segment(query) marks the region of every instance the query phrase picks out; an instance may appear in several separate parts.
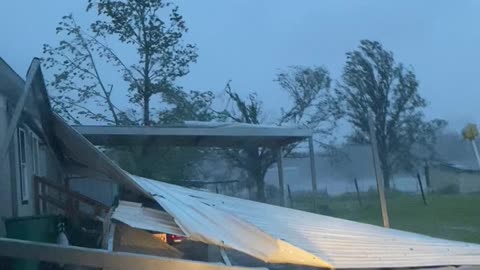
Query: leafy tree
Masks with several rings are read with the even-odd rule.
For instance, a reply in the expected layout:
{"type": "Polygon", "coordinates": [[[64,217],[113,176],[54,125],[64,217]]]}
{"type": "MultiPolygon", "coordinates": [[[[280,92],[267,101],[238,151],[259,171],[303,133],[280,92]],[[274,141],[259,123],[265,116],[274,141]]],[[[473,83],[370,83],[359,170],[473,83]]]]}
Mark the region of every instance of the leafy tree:
{"type": "Polygon", "coordinates": [[[143,108],[143,125],[150,125],[150,99],[157,94],[165,94],[172,86],[176,78],[184,76],[189,73],[189,64],[196,61],[197,55],[195,46],[191,44],[183,44],[183,35],[188,31],[184,19],[178,12],[178,8],[170,3],[162,0],[89,0],[87,10],[95,9],[99,15],[103,15],[103,19],[97,21],[91,25],[92,32],[102,36],[114,35],[123,43],[134,46],[138,56],[138,63],[127,68],[116,54],[105,53],[106,57],[118,66],[123,73],[124,78],[130,85],[129,90],[131,94],[130,100],[134,103],[140,104],[143,108]],[[160,11],[165,9],[170,9],[168,20],[164,20],[158,15],[160,11]]]}
{"type": "MultiPolygon", "coordinates": [[[[152,143],[147,143],[143,145],[121,147],[117,147],[107,152],[113,159],[118,161],[121,167],[134,174],[140,175],[148,178],[161,180],[167,182],[180,182],[186,180],[190,180],[198,175],[199,165],[199,161],[204,159],[208,154],[209,149],[188,147],[163,146],[152,143]]],[[[185,120],[202,121],[207,121],[212,120],[215,116],[211,111],[212,104],[214,96],[211,92],[190,91],[189,93],[185,92],[180,89],[176,89],[177,93],[171,93],[166,96],[170,99],[174,99],[169,102],[176,105],[174,108],[163,112],[159,115],[159,119],[162,124],[176,124],[184,122],[185,120]]]]}
{"type": "MultiPolygon", "coordinates": [[[[309,68],[296,66],[290,68],[286,71],[278,74],[276,80],[284,91],[288,94],[292,102],[292,106],[286,110],[282,110],[282,116],[276,121],[276,125],[293,124],[313,129],[324,135],[331,134],[337,117],[330,108],[330,99],[329,90],[331,79],[326,69],[321,67],[309,68]]],[[[276,162],[277,150],[268,147],[257,145],[245,145],[237,149],[229,149],[224,153],[228,160],[238,167],[246,171],[248,175],[247,187],[256,189],[256,200],[265,201],[265,186],[264,177],[269,167],[276,162]]],[[[262,123],[263,116],[263,105],[256,94],[250,94],[247,99],[241,98],[231,87],[230,81],[226,86],[226,93],[233,106],[219,113],[220,120],[258,125],[262,123]]],[[[298,144],[292,144],[283,148],[282,155],[289,155],[298,144]]]]}
{"type": "MultiPolygon", "coordinates": [[[[81,124],[88,120],[111,125],[150,125],[180,122],[187,120],[209,120],[209,109],[214,95],[210,92],[193,91],[187,92],[174,84],[176,79],[188,74],[190,64],[196,62],[197,54],[195,46],[183,41],[187,28],[184,20],[178,11],[177,7],[168,2],[160,0],[89,0],[87,10],[98,13],[98,19],[86,28],[79,26],[72,15],[64,16],[56,29],[60,42],[55,45],[44,45],[44,64],[53,76],[48,85],[53,90],[52,101],[55,110],[67,119],[77,124],[81,124]],[[108,44],[113,44],[131,51],[130,56],[134,55],[133,59],[124,59],[108,44]],[[157,97],[162,108],[156,111],[151,105],[151,99],[157,97]],[[131,101],[123,107],[115,106],[115,101],[120,99],[131,101]],[[138,108],[142,113],[137,115],[138,108]]],[[[184,149],[155,146],[146,143],[141,146],[120,147],[108,149],[107,153],[118,160],[129,171],[148,177],[166,179],[183,179],[191,177],[193,169],[192,163],[199,158],[201,152],[194,149],[184,149]]]]}
{"type": "Polygon", "coordinates": [[[78,119],[87,118],[111,124],[119,124],[126,118],[133,121],[126,122],[138,122],[138,119],[131,119],[135,111],[130,109],[130,117],[113,105],[112,98],[115,87],[122,88],[127,84],[129,100],[142,108],[142,125],[150,125],[159,120],[151,119],[153,112],[150,104],[153,96],[159,95],[161,102],[173,99],[165,96],[182,92],[173,90],[176,79],[188,74],[190,64],[196,61],[197,53],[194,45],[183,42],[183,36],[188,30],[184,20],[178,12],[178,7],[161,0],[89,0],[87,10],[96,10],[99,19],[90,25],[90,29],[86,31],[79,26],[71,15],[64,17],[57,28],[57,34],[65,38],[56,46],[44,45],[46,67],[54,70],[54,79],[49,84],[58,91],[54,99],[55,107],[71,120],[79,121],[78,119]],[[116,39],[127,48],[131,48],[137,56],[133,64],[129,64],[108,45],[112,39],[116,39]],[[107,64],[111,64],[119,71],[123,81],[120,85],[113,83],[106,83],[99,69],[107,64]],[[163,19],[160,12],[168,12],[168,19],[163,19]]]}
{"type": "Polygon", "coordinates": [[[402,169],[408,170],[416,166],[419,158],[429,158],[433,153],[433,147],[435,140],[435,131],[446,124],[443,120],[425,121],[423,110],[428,104],[420,95],[418,91],[419,84],[413,71],[400,63],[396,63],[392,52],[385,50],[379,42],[362,40],[357,50],[347,53],[347,60],[343,71],[342,80],[336,89],[337,100],[339,108],[353,128],[353,133],[350,137],[351,141],[359,143],[369,143],[368,111],[372,112],[374,120],[375,131],[378,142],[378,150],[385,181],[385,187],[389,188],[389,181],[392,174],[402,169]],[[418,155],[421,152],[423,156],[418,155]]]}

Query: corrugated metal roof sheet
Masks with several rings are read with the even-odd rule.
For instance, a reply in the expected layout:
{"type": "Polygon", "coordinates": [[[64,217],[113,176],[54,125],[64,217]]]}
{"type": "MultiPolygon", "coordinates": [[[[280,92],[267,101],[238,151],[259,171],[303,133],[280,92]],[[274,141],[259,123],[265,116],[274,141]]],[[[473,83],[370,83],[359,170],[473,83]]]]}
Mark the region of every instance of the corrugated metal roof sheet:
{"type": "MultiPolygon", "coordinates": [[[[203,241],[218,244],[218,235],[237,233],[229,226],[232,219],[239,219],[255,226],[264,232],[276,238],[280,239],[312,254],[337,268],[373,268],[396,267],[413,267],[455,265],[480,265],[480,245],[439,239],[422,235],[339,219],[276,206],[189,189],[139,177],[131,176],[144,189],[149,191],[155,200],[163,206],[175,219],[181,226],[183,230],[192,233],[202,233],[203,241]],[[223,224],[223,231],[205,232],[200,226],[211,223],[209,213],[214,213],[216,223],[223,224]],[[194,212],[201,209],[204,216],[199,215],[191,216],[179,212],[189,211],[194,212]],[[178,201],[170,200],[190,198],[190,202],[181,206],[178,201]]],[[[256,242],[251,242],[250,246],[255,246],[256,242]]],[[[222,230],[216,226],[215,230],[222,230]]]]}
{"type": "Polygon", "coordinates": [[[168,233],[170,234],[184,236],[184,232],[179,228],[172,217],[168,213],[153,209],[149,208],[142,207],[140,203],[129,202],[125,201],[120,201],[118,206],[113,213],[112,218],[116,220],[120,221],[132,227],[145,230],[159,232],[168,233]]]}

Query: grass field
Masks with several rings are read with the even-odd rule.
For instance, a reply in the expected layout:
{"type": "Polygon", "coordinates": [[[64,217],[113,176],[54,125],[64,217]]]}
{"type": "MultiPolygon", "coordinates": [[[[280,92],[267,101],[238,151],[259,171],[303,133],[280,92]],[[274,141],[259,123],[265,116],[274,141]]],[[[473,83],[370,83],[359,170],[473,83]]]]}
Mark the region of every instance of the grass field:
{"type": "MultiPolygon", "coordinates": [[[[387,202],[391,228],[414,232],[441,238],[470,242],[480,243],[480,194],[427,194],[428,205],[424,205],[421,196],[394,192],[387,194],[387,202]]],[[[336,197],[329,197],[324,195],[296,194],[293,198],[293,207],[299,209],[351,220],[378,225],[382,225],[382,221],[377,192],[361,193],[362,206],[360,206],[355,194],[347,194],[336,197]]]]}

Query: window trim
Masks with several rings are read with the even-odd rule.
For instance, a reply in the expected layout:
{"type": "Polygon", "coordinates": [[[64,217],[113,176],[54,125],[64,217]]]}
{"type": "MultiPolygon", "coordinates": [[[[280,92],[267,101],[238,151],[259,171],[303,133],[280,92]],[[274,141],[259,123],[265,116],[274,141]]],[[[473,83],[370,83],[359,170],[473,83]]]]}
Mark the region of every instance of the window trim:
{"type": "Polygon", "coordinates": [[[40,173],[40,140],[38,136],[33,132],[30,132],[31,138],[31,146],[32,166],[32,175],[35,176],[41,176],[40,173]]]}
{"type": "Polygon", "coordinates": [[[20,189],[20,198],[22,204],[28,204],[29,200],[28,173],[27,147],[27,134],[26,129],[19,127],[17,137],[18,135],[18,161],[20,189]]]}

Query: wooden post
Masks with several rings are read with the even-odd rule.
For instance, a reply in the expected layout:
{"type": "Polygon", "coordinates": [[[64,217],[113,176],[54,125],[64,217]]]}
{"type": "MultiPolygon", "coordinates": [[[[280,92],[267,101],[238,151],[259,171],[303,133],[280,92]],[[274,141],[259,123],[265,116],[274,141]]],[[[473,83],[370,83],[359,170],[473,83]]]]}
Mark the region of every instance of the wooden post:
{"type": "Polygon", "coordinates": [[[316,172],[315,159],[314,150],[313,137],[309,137],[309,148],[310,162],[311,176],[312,186],[312,190],[315,194],[317,191],[316,172]]]}
{"type": "Polygon", "coordinates": [[[354,178],[354,182],[356,190],[357,198],[357,199],[359,203],[360,207],[362,207],[362,203],[359,189],[357,178],[354,178]]]}
{"type": "Polygon", "coordinates": [[[373,116],[369,111],[368,116],[368,121],[370,133],[370,138],[372,150],[374,167],[375,167],[375,172],[377,183],[377,187],[379,195],[381,209],[383,222],[384,227],[388,228],[390,227],[388,213],[387,205],[385,195],[383,174],[379,157],[378,148],[376,137],[375,129],[373,121],[373,116]]]}
{"type": "Polygon", "coordinates": [[[277,151],[277,162],[278,178],[279,182],[280,198],[280,204],[283,206],[285,206],[285,198],[284,183],[283,164],[283,158],[282,147],[280,146],[277,151]]]}
{"type": "Polygon", "coordinates": [[[230,266],[232,266],[232,264],[227,254],[226,253],[225,249],[222,247],[220,247],[220,252],[223,262],[224,260],[225,265],[230,266]]]}
{"type": "Polygon", "coordinates": [[[33,178],[34,196],[34,201],[35,211],[35,215],[40,215],[40,207],[41,203],[39,195],[39,187],[40,183],[38,182],[36,177],[33,178]]]}
{"type": "Polygon", "coordinates": [[[426,205],[428,204],[426,198],[425,194],[424,193],[423,185],[421,179],[420,175],[417,171],[417,177],[421,193],[424,204],[426,205]]]}
{"type": "MultiPolygon", "coordinates": [[[[48,187],[46,185],[42,184],[39,181],[40,187],[40,195],[49,195],[48,192],[48,187]]],[[[39,200],[41,201],[41,213],[43,214],[48,213],[48,210],[47,201],[43,200],[39,200]]]]}
{"type": "Polygon", "coordinates": [[[24,85],[24,89],[22,94],[17,102],[12,116],[6,131],[2,131],[5,135],[0,143],[0,164],[4,164],[4,160],[6,155],[7,155],[10,144],[17,128],[17,126],[24,108],[31,89],[33,80],[37,72],[40,68],[40,62],[36,61],[38,62],[33,63],[32,66],[27,75],[27,80],[24,85]]]}

